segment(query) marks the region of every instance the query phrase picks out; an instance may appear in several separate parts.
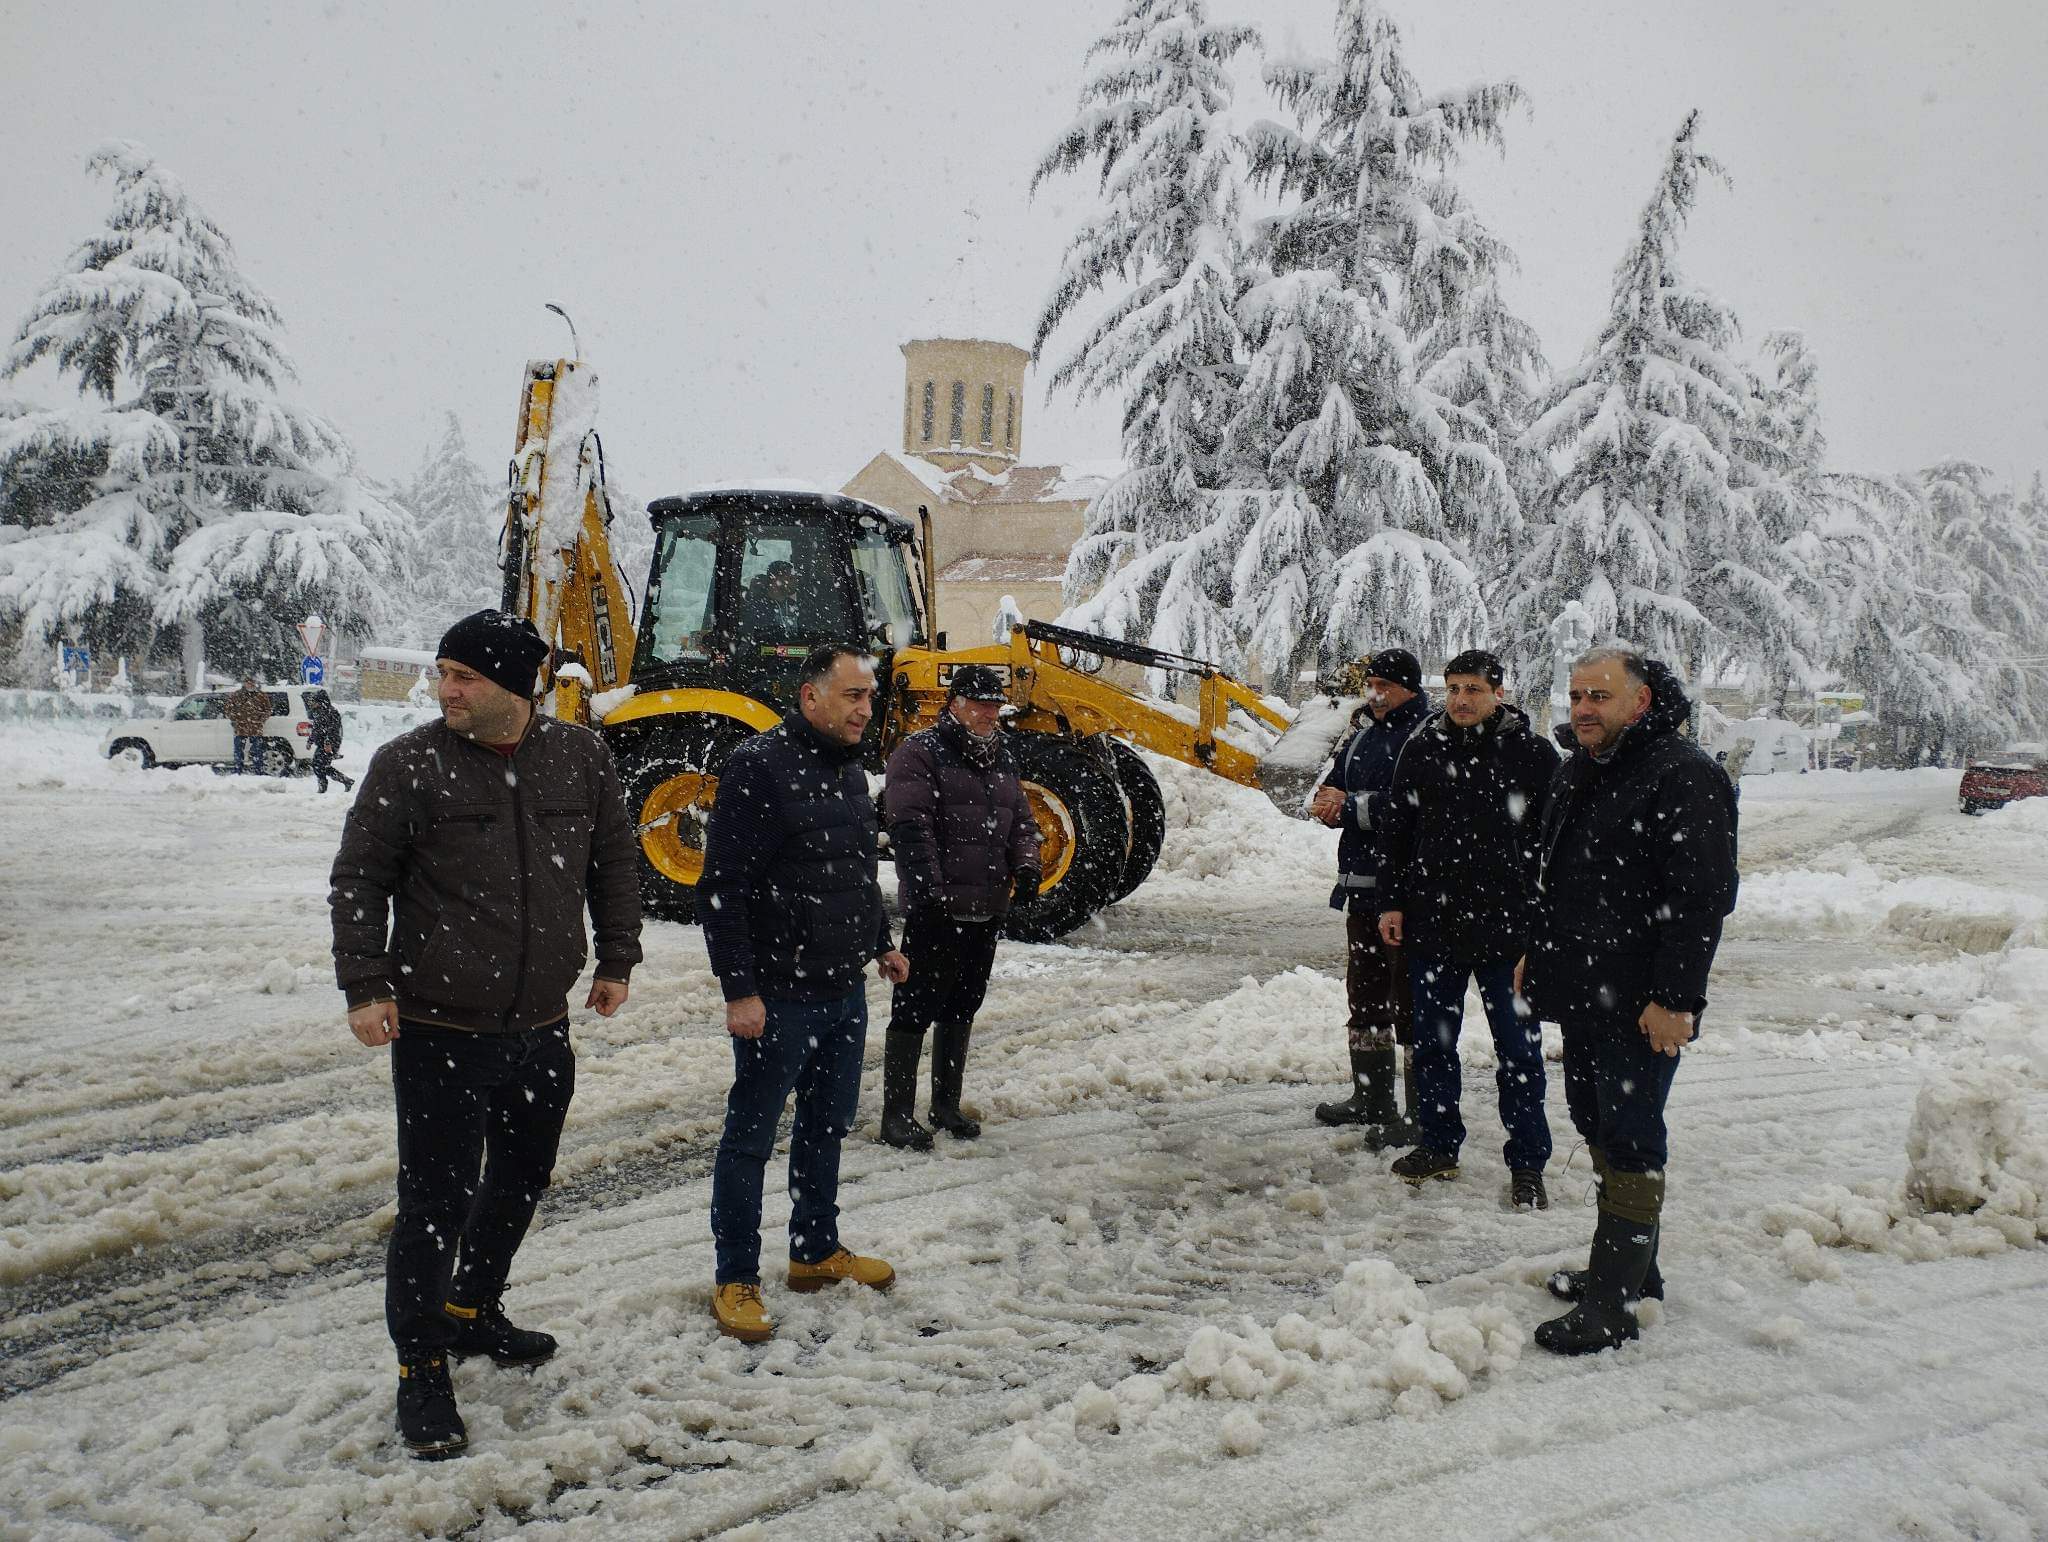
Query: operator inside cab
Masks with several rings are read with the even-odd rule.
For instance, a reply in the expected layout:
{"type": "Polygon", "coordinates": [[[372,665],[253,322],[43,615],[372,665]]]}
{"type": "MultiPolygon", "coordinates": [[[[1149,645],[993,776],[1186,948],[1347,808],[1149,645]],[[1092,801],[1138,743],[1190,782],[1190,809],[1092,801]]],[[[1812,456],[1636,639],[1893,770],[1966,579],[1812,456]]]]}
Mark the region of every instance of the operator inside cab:
{"type": "Polygon", "coordinates": [[[762,575],[749,586],[741,606],[740,629],[746,635],[765,640],[784,641],[798,637],[801,631],[795,569],[789,560],[778,560],[771,563],[762,575]]]}

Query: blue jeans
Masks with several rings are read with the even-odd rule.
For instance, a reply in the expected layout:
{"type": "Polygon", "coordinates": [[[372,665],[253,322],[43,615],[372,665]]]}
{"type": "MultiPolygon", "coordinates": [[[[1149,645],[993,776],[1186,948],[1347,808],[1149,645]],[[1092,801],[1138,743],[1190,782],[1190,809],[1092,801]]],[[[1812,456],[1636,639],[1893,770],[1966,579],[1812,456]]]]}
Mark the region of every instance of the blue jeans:
{"type": "Polygon", "coordinates": [[[248,771],[260,772],[263,768],[263,738],[259,735],[246,735],[236,734],[233,739],[234,753],[234,768],[237,773],[248,771]]]}
{"type": "Polygon", "coordinates": [[[1429,1149],[1456,1155],[1467,1133],[1460,1113],[1461,1070],[1457,1049],[1467,979],[1476,978],[1497,1053],[1496,1078],[1501,1118],[1507,1133],[1504,1155],[1510,1170],[1542,1170],[1553,1150],[1544,1107],[1545,1074],[1539,1021],[1516,1005],[1512,962],[1473,966],[1412,955],[1409,966],[1415,1016],[1413,1049],[1422,1144],[1429,1149]]]}
{"type": "Polygon", "coordinates": [[[732,1038],[736,1072],[713,1172],[711,1211],[718,1284],[759,1283],[760,1227],[764,1173],[783,1107],[794,1089],[796,1098],[788,1171],[791,1200],[790,1257],[809,1264],[821,1261],[839,1250],[837,1190],[841,1143],[855,1121],[867,1022],[865,990],[822,1003],[767,999],[765,1029],[757,1039],[732,1038]]]}

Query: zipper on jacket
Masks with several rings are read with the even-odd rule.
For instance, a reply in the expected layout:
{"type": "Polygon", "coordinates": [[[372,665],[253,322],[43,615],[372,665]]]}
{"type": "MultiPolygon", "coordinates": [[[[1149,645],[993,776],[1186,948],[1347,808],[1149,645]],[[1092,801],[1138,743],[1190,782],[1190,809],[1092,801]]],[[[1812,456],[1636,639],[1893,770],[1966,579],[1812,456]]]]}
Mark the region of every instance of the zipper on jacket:
{"type": "MultiPolygon", "coordinates": [[[[527,859],[520,777],[516,770],[516,750],[514,756],[505,758],[505,766],[512,792],[512,818],[519,875],[520,932],[521,939],[512,996],[504,1020],[504,1028],[509,1031],[517,1014],[523,989],[526,960],[529,947],[530,904],[527,859]]],[[[529,731],[529,736],[540,727],[536,722],[529,731]]]]}

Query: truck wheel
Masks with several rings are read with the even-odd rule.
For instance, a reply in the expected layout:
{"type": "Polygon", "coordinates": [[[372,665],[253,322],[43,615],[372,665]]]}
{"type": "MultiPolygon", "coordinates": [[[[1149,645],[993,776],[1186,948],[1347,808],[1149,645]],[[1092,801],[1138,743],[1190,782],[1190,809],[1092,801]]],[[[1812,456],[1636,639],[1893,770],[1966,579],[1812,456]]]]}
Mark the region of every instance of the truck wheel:
{"type": "Polygon", "coordinates": [[[107,758],[112,759],[128,756],[143,769],[151,769],[157,765],[153,752],[146,741],[131,738],[118,741],[111,746],[107,758]]]}
{"type": "Polygon", "coordinates": [[[1960,811],[1967,816],[1974,816],[1979,815],[1983,812],[1985,805],[1973,799],[1965,798],[1960,801],[1960,811]]]}
{"type": "Polygon", "coordinates": [[[613,751],[621,774],[628,817],[637,828],[642,911],[656,918],[686,923],[696,920],[695,890],[703,871],[705,837],[721,770],[728,755],[753,732],[733,719],[698,714],[613,742],[613,751]]]}
{"type": "Polygon", "coordinates": [[[1101,753],[1070,741],[1030,732],[1017,732],[1008,738],[1030,808],[1039,829],[1042,878],[1038,893],[1014,902],[1004,927],[1005,936],[1024,941],[1052,941],[1075,929],[1113,898],[1125,872],[1131,845],[1131,827],[1113,762],[1105,764],[1101,753]]]}
{"type": "Polygon", "coordinates": [[[1112,740],[1110,745],[1128,815],[1130,839],[1123,871],[1110,902],[1118,902],[1137,890],[1148,877],[1160,856],[1166,830],[1165,804],[1155,776],[1136,750],[1121,741],[1112,740]]]}
{"type": "Polygon", "coordinates": [[[283,739],[271,737],[263,739],[257,747],[257,774],[285,777],[292,775],[296,770],[294,753],[289,743],[283,739]]]}

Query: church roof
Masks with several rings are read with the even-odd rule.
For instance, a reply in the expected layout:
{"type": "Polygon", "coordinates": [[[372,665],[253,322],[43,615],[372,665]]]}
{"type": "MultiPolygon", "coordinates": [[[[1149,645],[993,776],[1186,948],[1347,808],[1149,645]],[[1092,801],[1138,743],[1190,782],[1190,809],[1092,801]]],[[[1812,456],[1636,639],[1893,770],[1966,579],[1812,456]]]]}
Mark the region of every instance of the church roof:
{"type": "Polygon", "coordinates": [[[885,455],[943,503],[1002,505],[1041,502],[1085,502],[1095,497],[1120,473],[1122,467],[1092,463],[1008,467],[1000,472],[991,472],[971,463],[951,472],[919,456],[884,451],[885,455]]]}

